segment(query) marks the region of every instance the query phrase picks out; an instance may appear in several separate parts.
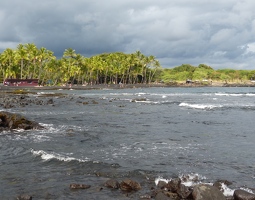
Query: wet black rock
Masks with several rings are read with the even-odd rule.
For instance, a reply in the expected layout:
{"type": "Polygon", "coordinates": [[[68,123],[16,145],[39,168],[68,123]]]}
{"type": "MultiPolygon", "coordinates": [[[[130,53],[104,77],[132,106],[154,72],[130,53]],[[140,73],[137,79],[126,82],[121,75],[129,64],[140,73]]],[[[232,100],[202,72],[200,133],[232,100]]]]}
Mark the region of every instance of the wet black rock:
{"type": "Polygon", "coordinates": [[[141,185],[137,182],[130,179],[127,179],[123,180],[120,184],[120,189],[123,191],[132,191],[132,190],[136,191],[141,189],[141,185]]]}
{"type": "Polygon", "coordinates": [[[175,178],[177,179],[171,179],[173,180],[169,181],[165,187],[168,191],[174,192],[178,192],[177,191],[181,183],[181,179],[179,178],[175,178]]]}
{"type": "Polygon", "coordinates": [[[216,187],[221,191],[223,191],[222,185],[224,184],[224,185],[228,186],[232,184],[232,183],[226,180],[219,180],[217,181],[212,185],[216,187]]]}
{"type": "Polygon", "coordinates": [[[169,197],[162,192],[161,192],[157,193],[157,195],[155,196],[155,200],[171,200],[173,199],[169,197]]]}
{"type": "Polygon", "coordinates": [[[177,188],[177,193],[179,196],[180,197],[183,199],[188,199],[192,197],[192,190],[188,187],[184,186],[186,185],[180,184],[178,190],[177,188]]]}
{"type": "Polygon", "coordinates": [[[54,103],[53,99],[51,98],[52,99],[48,99],[47,104],[49,104],[53,105],[54,103]]]}
{"type": "Polygon", "coordinates": [[[110,179],[105,182],[105,186],[109,188],[117,189],[121,186],[120,185],[118,181],[113,179],[110,179]]]}
{"type": "Polygon", "coordinates": [[[25,117],[18,114],[11,113],[2,111],[1,113],[0,111],[0,132],[7,129],[7,130],[18,129],[30,130],[31,129],[43,129],[43,126],[42,126],[38,123],[34,121],[31,121],[25,118],[25,117]]]}
{"type": "Polygon", "coordinates": [[[226,200],[226,199],[222,192],[217,188],[213,186],[201,184],[199,184],[194,187],[192,194],[194,200],[226,200]]]}
{"type": "Polygon", "coordinates": [[[255,200],[255,194],[253,194],[243,190],[235,190],[234,193],[234,200],[255,200]]]}
{"type": "Polygon", "coordinates": [[[159,181],[157,185],[158,188],[163,189],[166,187],[167,183],[164,181],[159,181]]]}

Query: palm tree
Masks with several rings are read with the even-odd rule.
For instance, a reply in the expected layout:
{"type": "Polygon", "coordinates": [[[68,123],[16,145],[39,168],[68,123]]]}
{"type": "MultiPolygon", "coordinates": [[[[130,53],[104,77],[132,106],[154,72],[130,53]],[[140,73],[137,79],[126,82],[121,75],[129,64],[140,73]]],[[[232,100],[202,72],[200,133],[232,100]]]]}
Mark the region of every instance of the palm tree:
{"type": "Polygon", "coordinates": [[[141,83],[145,83],[146,79],[145,75],[146,71],[145,68],[146,66],[145,61],[146,57],[139,51],[136,51],[135,54],[137,58],[136,59],[138,60],[137,64],[140,69],[140,73],[138,74],[142,77],[141,79],[141,83]]]}
{"type": "Polygon", "coordinates": [[[35,44],[31,43],[27,43],[29,44],[25,44],[26,49],[29,63],[27,64],[29,64],[28,69],[28,73],[27,71],[29,78],[31,78],[35,76],[36,68],[36,64],[38,57],[38,50],[35,44]],[[31,71],[33,72],[30,72],[30,68],[31,66],[31,71]]]}
{"type": "Polygon", "coordinates": [[[14,64],[14,56],[15,54],[13,50],[9,48],[7,48],[1,55],[1,59],[3,76],[4,80],[5,78],[9,78],[15,74],[15,73],[12,68],[14,64]]]}
{"type": "Polygon", "coordinates": [[[64,57],[67,62],[68,60],[68,67],[67,71],[68,75],[66,76],[69,76],[69,80],[71,77],[70,73],[71,71],[71,66],[74,64],[76,56],[77,56],[74,49],[70,48],[67,49],[66,48],[63,54],[63,59],[64,57]]]}
{"type": "Polygon", "coordinates": [[[38,75],[38,79],[42,81],[40,82],[44,82],[41,80],[42,74],[44,72],[44,68],[47,64],[53,60],[57,59],[56,58],[53,54],[53,52],[43,47],[41,47],[38,51],[38,58],[37,56],[38,60],[39,68],[38,75]]]}
{"type": "MultiPolygon", "coordinates": [[[[76,70],[77,80],[79,84],[81,80],[82,84],[83,84],[82,76],[82,72],[85,73],[85,59],[82,55],[78,54],[77,55],[75,59],[75,66],[77,66],[76,70]]],[[[73,80],[74,82],[74,79],[73,80]]]]}
{"type": "Polygon", "coordinates": [[[159,67],[160,69],[160,64],[158,60],[156,60],[154,56],[152,56],[152,55],[148,57],[149,64],[148,62],[147,67],[147,68],[149,71],[149,76],[148,74],[149,81],[148,83],[150,84],[155,74],[158,69],[159,67]]]}
{"type": "Polygon", "coordinates": [[[27,55],[25,47],[23,44],[20,44],[17,46],[16,59],[20,64],[20,77],[22,80],[23,76],[23,71],[24,65],[24,61],[27,60],[27,55]]]}

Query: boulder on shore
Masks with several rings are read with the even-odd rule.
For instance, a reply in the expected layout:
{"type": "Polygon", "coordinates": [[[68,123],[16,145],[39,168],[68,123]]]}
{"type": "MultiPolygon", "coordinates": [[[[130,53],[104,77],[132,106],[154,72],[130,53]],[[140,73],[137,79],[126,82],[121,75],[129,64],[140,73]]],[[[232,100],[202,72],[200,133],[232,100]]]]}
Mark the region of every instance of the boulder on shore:
{"type": "Polygon", "coordinates": [[[246,191],[242,190],[235,190],[234,193],[234,199],[237,200],[255,200],[255,195],[246,191]]]}
{"type": "Polygon", "coordinates": [[[34,121],[31,121],[25,118],[25,117],[18,114],[6,112],[2,111],[1,113],[0,111],[0,132],[4,130],[21,129],[27,130],[34,129],[43,129],[43,126],[42,126],[38,123],[34,121]]]}
{"type": "Polygon", "coordinates": [[[192,194],[194,200],[226,200],[225,196],[223,194],[219,189],[214,186],[206,185],[204,184],[200,184],[195,186],[193,191],[192,194]]]}

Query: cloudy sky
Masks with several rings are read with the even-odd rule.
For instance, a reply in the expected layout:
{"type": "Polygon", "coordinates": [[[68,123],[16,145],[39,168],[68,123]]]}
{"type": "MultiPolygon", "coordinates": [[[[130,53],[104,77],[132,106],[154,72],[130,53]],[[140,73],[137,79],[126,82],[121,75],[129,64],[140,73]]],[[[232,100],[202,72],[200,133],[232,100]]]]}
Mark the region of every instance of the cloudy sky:
{"type": "Polygon", "coordinates": [[[33,43],[39,48],[44,47],[54,52],[55,56],[61,57],[65,49],[70,48],[87,57],[100,53],[121,51],[127,53],[132,53],[138,50],[147,56],[154,55],[160,62],[163,67],[170,68],[188,63],[196,66],[201,63],[209,65],[215,69],[224,68],[247,69],[255,69],[255,0],[249,0],[127,0],[23,0],[0,0],[0,52],[7,48],[16,48],[18,44],[33,43]]]}

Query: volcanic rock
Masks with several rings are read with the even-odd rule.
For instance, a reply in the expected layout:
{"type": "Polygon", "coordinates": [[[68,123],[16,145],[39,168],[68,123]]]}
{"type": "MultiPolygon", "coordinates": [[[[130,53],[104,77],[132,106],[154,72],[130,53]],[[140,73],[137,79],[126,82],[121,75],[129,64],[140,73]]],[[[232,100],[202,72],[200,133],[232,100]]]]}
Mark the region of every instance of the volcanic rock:
{"type": "Polygon", "coordinates": [[[109,188],[117,189],[121,186],[120,185],[118,181],[113,179],[110,179],[105,182],[105,186],[109,188]]]}
{"type": "Polygon", "coordinates": [[[141,189],[141,185],[137,182],[130,179],[127,179],[123,180],[120,184],[120,189],[124,191],[132,191],[132,190],[136,191],[141,189]]]}
{"type": "Polygon", "coordinates": [[[255,195],[246,191],[242,190],[235,190],[234,193],[234,200],[255,200],[255,195]]]}
{"type": "Polygon", "coordinates": [[[44,127],[40,125],[39,124],[39,123],[32,121],[29,120],[25,118],[25,117],[18,114],[11,113],[2,111],[1,113],[0,111],[0,131],[4,130],[5,129],[10,129],[8,130],[15,129],[22,129],[26,130],[35,129],[41,129],[44,127]]]}
{"type": "Polygon", "coordinates": [[[179,178],[175,178],[177,179],[173,179],[166,184],[165,188],[169,191],[173,192],[177,192],[178,189],[181,183],[181,179],[179,178]]]}
{"type": "Polygon", "coordinates": [[[173,199],[167,196],[162,192],[160,192],[155,196],[155,200],[171,200],[173,199]]]}
{"type": "Polygon", "coordinates": [[[192,195],[192,190],[188,187],[182,184],[180,184],[179,188],[177,190],[178,195],[183,199],[187,199],[191,197],[192,195]]]}
{"type": "Polygon", "coordinates": [[[193,191],[192,194],[194,200],[226,200],[226,199],[222,192],[217,188],[213,186],[201,184],[195,186],[193,191]]]}

